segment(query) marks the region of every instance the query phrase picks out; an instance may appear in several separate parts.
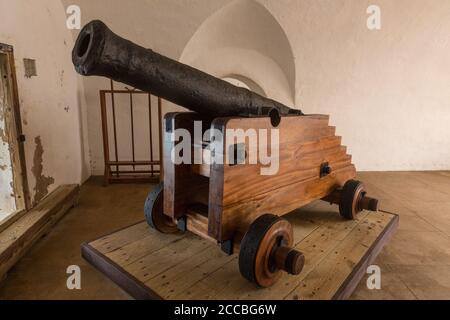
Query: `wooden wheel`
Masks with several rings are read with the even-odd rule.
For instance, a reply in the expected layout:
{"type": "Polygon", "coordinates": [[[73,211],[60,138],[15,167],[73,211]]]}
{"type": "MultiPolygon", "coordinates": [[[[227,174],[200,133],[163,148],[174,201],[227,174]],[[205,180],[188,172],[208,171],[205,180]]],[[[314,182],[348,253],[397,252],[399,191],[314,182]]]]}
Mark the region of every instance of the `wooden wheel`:
{"type": "Polygon", "coordinates": [[[241,243],[239,257],[239,266],[241,274],[248,280],[262,287],[267,287],[271,286],[278,280],[281,275],[281,270],[297,275],[301,272],[304,264],[304,255],[292,248],[293,242],[293,232],[292,225],[286,220],[271,214],[266,214],[256,219],[250,226],[241,243]]]}
{"type": "Polygon", "coordinates": [[[341,215],[345,218],[351,220],[355,219],[357,214],[364,209],[374,211],[376,211],[378,207],[378,201],[372,198],[366,197],[366,193],[364,185],[362,182],[355,180],[348,180],[345,184],[341,192],[339,204],[339,210],[341,215]]]}
{"type": "Polygon", "coordinates": [[[171,218],[163,213],[163,183],[161,183],[156,186],[154,190],[149,193],[145,203],[144,210],[146,220],[149,225],[153,228],[157,230],[162,233],[175,233],[178,229],[175,223],[171,219],[171,218]]]}

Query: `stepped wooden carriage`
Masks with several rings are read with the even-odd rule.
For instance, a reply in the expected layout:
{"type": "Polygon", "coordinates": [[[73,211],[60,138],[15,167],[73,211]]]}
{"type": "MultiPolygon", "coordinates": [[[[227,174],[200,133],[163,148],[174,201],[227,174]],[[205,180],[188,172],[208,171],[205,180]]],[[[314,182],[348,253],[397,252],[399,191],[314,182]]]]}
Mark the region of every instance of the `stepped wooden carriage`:
{"type": "Polygon", "coordinates": [[[78,72],[84,75],[102,75],[152,93],[194,111],[166,114],[164,121],[164,144],[163,149],[164,181],[149,194],[144,209],[147,222],[154,228],[163,233],[189,231],[215,242],[228,254],[239,253],[239,268],[244,277],[262,287],[272,286],[278,279],[282,270],[292,274],[300,274],[306,257],[292,247],[294,238],[292,227],[282,216],[313,201],[321,199],[338,205],[340,214],[346,219],[354,219],[357,213],[363,210],[377,211],[378,201],[367,196],[362,183],[355,180],[356,172],[346,149],[341,143],[341,137],[335,135],[335,128],[329,125],[329,117],[325,115],[308,115],[245,89],[236,87],[219,79],[134,44],[115,35],[101,21],[93,21],[83,28],[73,49],[73,62],[78,72]],[[221,133],[221,138],[207,138],[202,141],[195,141],[190,145],[194,155],[199,149],[208,161],[198,164],[194,162],[177,164],[173,160],[172,153],[177,143],[173,137],[177,129],[183,129],[194,137],[195,123],[201,123],[201,136],[210,128],[221,133]],[[228,133],[239,129],[243,132],[256,131],[270,134],[276,130],[279,136],[275,147],[270,138],[259,140],[255,151],[279,149],[278,168],[272,175],[262,175],[260,171],[268,166],[259,161],[255,164],[249,158],[254,150],[250,135],[240,141],[227,137],[228,133]],[[222,162],[214,161],[219,156],[222,162]]]}

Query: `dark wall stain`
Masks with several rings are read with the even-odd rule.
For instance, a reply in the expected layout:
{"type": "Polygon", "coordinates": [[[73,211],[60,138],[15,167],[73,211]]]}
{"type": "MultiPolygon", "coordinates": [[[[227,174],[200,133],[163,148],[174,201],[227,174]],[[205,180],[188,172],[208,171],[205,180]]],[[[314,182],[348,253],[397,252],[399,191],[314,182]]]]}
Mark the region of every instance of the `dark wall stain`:
{"type": "Polygon", "coordinates": [[[35,148],[33,160],[33,166],[31,170],[36,180],[36,183],[34,189],[35,193],[34,197],[33,204],[37,204],[41,200],[48,194],[48,187],[54,183],[54,177],[43,176],[43,155],[44,151],[41,140],[40,136],[37,136],[35,139],[36,148],[35,148]]]}
{"type": "MultiPolygon", "coordinates": [[[[28,125],[28,121],[27,119],[28,113],[27,109],[23,108],[22,108],[21,112],[22,117],[22,121],[25,126],[28,125]]],[[[23,106],[23,102],[21,102],[21,106],[23,106]]]]}
{"type": "Polygon", "coordinates": [[[60,75],[60,86],[63,87],[64,85],[64,75],[65,71],[63,70],[61,70],[60,75]]]}

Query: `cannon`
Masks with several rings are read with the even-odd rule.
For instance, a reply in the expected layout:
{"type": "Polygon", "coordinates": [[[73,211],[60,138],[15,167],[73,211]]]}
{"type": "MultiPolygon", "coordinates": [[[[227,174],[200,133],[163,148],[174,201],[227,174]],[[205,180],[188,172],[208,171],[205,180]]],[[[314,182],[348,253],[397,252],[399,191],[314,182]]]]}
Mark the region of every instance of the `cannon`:
{"type": "Polygon", "coordinates": [[[305,266],[305,255],[296,248],[293,226],[283,216],[316,200],[321,200],[338,205],[340,214],[346,219],[354,219],[361,210],[378,210],[378,200],[367,196],[363,182],[355,180],[356,170],[351,157],[331,126],[327,115],[309,115],[246,89],[237,87],[220,79],[135,44],[114,34],[103,22],[95,20],[89,23],[81,30],[73,50],[72,57],[76,72],[86,76],[103,76],[164,98],[191,111],[165,114],[162,163],[164,170],[163,182],[149,193],[144,206],[145,218],[151,227],[162,233],[191,232],[215,242],[227,254],[239,254],[238,265],[243,277],[261,287],[271,287],[280,277],[283,271],[297,276],[305,266]],[[177,136],[180,132],[190,134],[181,140],[177,136]]]}

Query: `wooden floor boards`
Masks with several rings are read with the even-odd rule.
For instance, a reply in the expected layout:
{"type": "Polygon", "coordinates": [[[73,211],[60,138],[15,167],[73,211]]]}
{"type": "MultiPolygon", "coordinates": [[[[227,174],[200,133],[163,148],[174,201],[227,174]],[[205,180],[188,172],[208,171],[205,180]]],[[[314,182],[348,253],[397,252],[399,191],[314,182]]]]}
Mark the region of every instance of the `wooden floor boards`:
{"type": "MultiPolygon", "coordinates": [[[[381,268],[381,290],[369,290],[366,285],[367,275],[366,273],[349,299],[450,299],[450,172],[358,172],[358,180],[364,181],[370,195],[379,198],[381,209],[399,214],[400,220],[398,229],[373,263],[381,268]]],[[[140,184],[132,185],[111,185],[107,188],[103,188],[103,177],[91,179],[81,187],[80,202],[53,228],[51,232],[27,253],[8,273],[8,277],[0,283],[0,299],[129,299],[130,295],[125,292],[83,259],[80,254],[80,245],[89,240],[99,238],[125,226],[129,226],[143,219],[142,206],[147,194],[153,186],[140,184]],[[82,272],[82,290],[68,290],[66,286],[67,275],[66,270],[69,265],[79,265],[82,272]]],[[[325,213],[314,216],[318,220],[335,219],[340,222],[336,209],[325,204],[323,208],[306,208],[301,215],[302,228],[296,228],[296,241],[307,236],[316,229],[316,220],[308,219],[308,215],[318,211],[330,211],[329,216],[325,213]]],[[[210,264],[203,264],[192,279],[192,283],[202,276],[203,268],[209,268],[210,264]]],[[[173,267],[174,279],[186,277],[173,267]]],[[[172,285],[166,285],[165,293],[172,290],[172,285]]],[[[186,288],[190,286],[190,282],[184,282],[182,287],[186,288]]],[[[315,259],[310,250],[309,262],[315,259]]],[[[223,263],[215,259],[210,259],[211,263],[223,263]]],[[[230,261],[229,267],[235,266],[236,261],[230,261]]],[[[144,291],[147,296],[146,286],[144,291]]]]}

